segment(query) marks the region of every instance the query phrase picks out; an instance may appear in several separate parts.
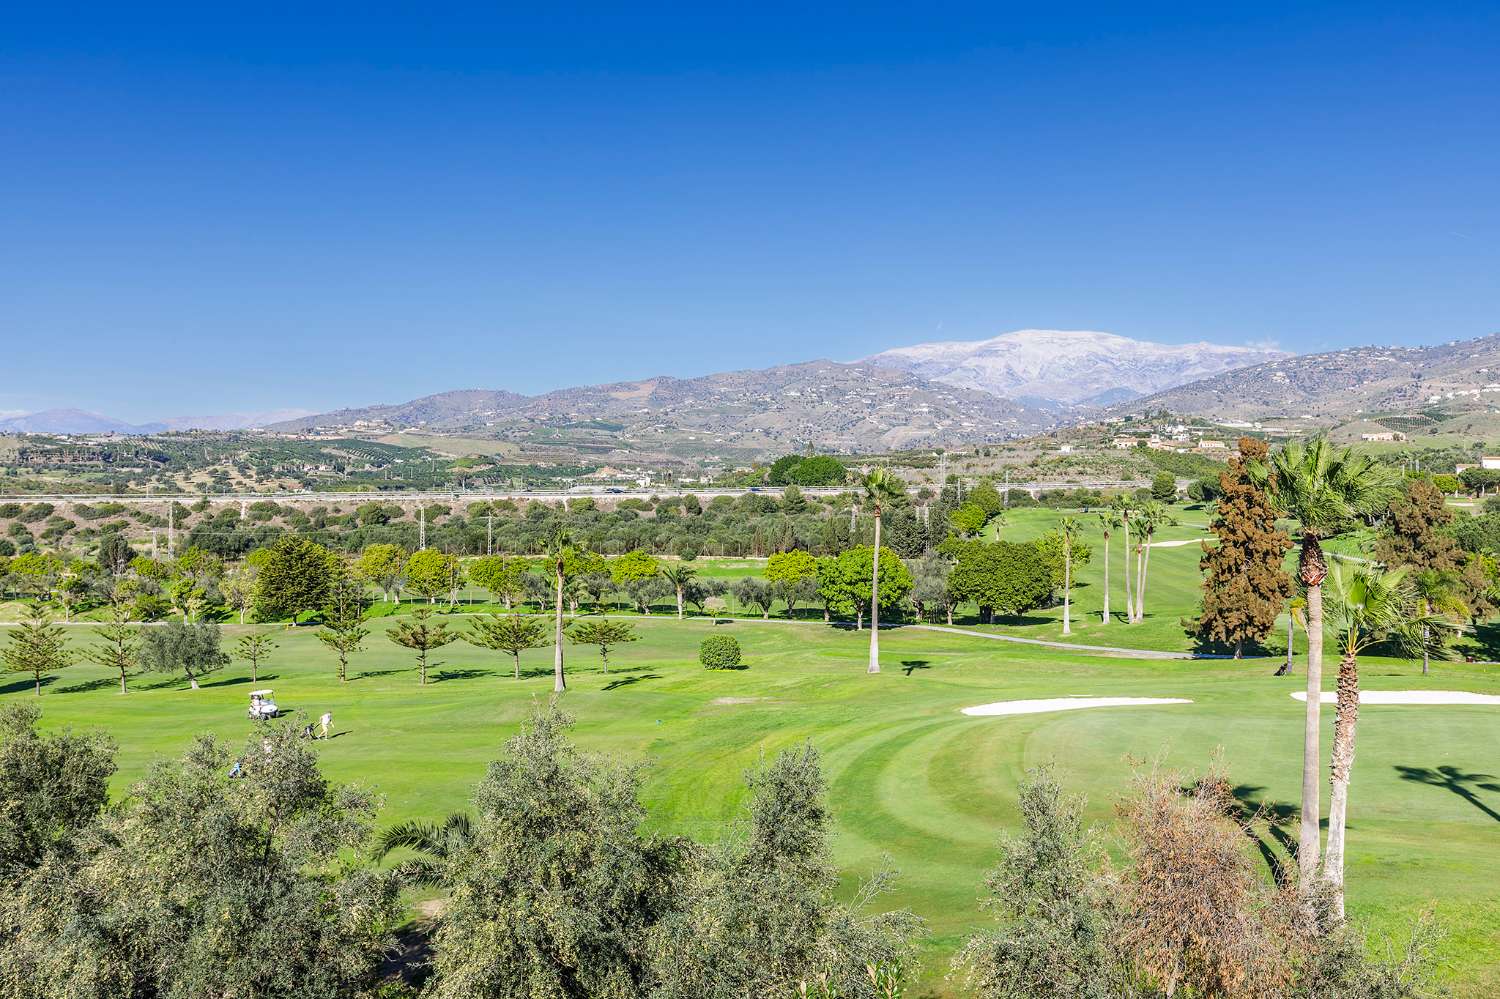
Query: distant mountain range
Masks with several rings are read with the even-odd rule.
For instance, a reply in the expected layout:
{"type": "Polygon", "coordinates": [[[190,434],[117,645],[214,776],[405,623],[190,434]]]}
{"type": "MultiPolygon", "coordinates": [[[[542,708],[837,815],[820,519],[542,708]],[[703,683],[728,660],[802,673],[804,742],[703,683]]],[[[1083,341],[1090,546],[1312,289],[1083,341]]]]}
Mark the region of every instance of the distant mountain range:
{"type": "Polygon", "coordinates": [[[1441,404],[1470,401],[1500,405],[1500,333],[1486,337],[1426,347],[1360,347],[1331,352],[1285,357],[1185,384],[1114,407],[1116,413],[1165,409],[1177,414],[1226,419],[1304,418],[1325,426],[1377,411],[1408,411],[1441,404]]]}
{"type": "Polygon", "coordinates": [[[814,362],[688,378],[662,377],[553,391],[533,398],[490,389],[447,392],[403,403],[344,410],[283,422],[269,429],[301,433],[316,429],[390,430],[415,429],[444,432],[471,432],[536,442],[557,438],[562,431],[588,431],[599,445],[634,451],[665,450],[675,453],[763,453],[811,444],[836,450],[930,446],[947,441],[991,440],[1041,429],[1053,422],[1047,413],[991,394],[932,382],[887,366],[814,362]]]}
{"type": "Polygon", "coordinates": [[[536,441],[540,427],[574,427],[592,420],[610,423],[618,443],[630,449],[664,446],[679,453],[703,448],[737,452],[767,452],[811,441],[823,448],[871,450],[991,440],[1035,432],[1076,417],[1079,405],[1100,405],[1285,354],[1267,349],[1195,344],[1175,347],[1094,332],[1027,330],[983,341],[925,344],[885,352],[852,364],[820,361],[684,379],[669,377],[559,390],[531,398],[493,389],[448,392],[407,402],[342,410],[279,423],[270,429],[299,432],[317,429],[366,431],[420,429],[443,432],[475,432],[536,441]]]}
{"type": "Polygon", "coordinates": [[[899,368],[933,381],[986,392],[1047,407],[1107,405],[1154,393],[1230,370],[1289,356],[1285,352],[1268,348],[1220,345],[1205,342],[1169,345],[1093,331],[1021,330],[985,340],[925,343],[881,352],[867,359],[868,363],[899,368]]]}
{"type": "Polygon", "coordinates": [[[25,433],[82,435],[111,433],[125,435],[155,434],[171,430],[230,430],[257,427],[305,415],[311,411],[304,409],[284,409],[260,413],[236,413],[201,416],[174,417],[152,422],[133,424],[107,416],[78,409],[62,408],[18,415],[0,420],[0,433],[25,433]]]}
{"type": "Polygon", "coordinates": [[[144,434],[185,428],[226,429],[257,427],[286,432],[325,430],[373,435],[414,430],[509,439],[531,446],[597,454],[760,455],[810,444],[828,450],[878,450],[980,442],[1024,435],[1100,416],[1165,409],[1178,414],[1224,419],[1296,418],[1328,426],[1376,411],[1413,410],[1452,398],[1500,403],[1500,335],[1431,347],[1366,347],[1298,357],[1275,349],[1201,344],[1167,345],[1090,331],[1022,330],[985,340],[929,343],[885,351],[853,364],[825,360],[688,378],[662,377],[558,390],[535,396],[485,389],[450,391],[405,402],[311,414],[306,410],[177,418],[137,425],[78,410],[53,410],[0,420],[0,432],[144,434]]]}

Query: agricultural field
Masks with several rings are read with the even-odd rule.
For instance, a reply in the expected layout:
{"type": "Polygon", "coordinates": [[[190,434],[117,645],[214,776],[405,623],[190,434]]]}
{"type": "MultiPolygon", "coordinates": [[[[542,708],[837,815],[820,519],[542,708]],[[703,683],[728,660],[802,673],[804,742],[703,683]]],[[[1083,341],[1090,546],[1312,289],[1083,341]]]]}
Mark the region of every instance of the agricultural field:
{"type": "MultiPolygon", "coordinates": [[[[632,617],[642,639],[613,651],[608,674],[592,648],[568,647],[570,687],[563,700],[584,747],[646,764],[645,796],[652,827],[713,839],[734,835],[745,771],[783,747],[809,740],[823,753],[837,826],[836,855],[847,891],[888,859],[901,873],[898,890],[880,904],[909,907],[928,921],[919,996],[962,995],[944,975],[959,938],[982,922],[977,900],[999,836],[1014,828],[1016,784],[1028,768],[1051,763],[1066,787],[1088,796],[1090,818],[1106,825],[1136,771],[1156,765],[1202,770],[1220,750],[1243,801],[1283,818],[1297,801],[1302,705],[1290,697],[1302,678],[1274,678],[1270,661],[1147,660],[1028,646],[907,626],[882,634],[882,674],[864,673],[868,634],[807,621],[676,619],[632,617]],[[969,718],[960,709],[996,701],[1073,695],[1187,698],[1193,703],[969,718]],[[735,635],[745,647],[747,670],[709,672],[696,663],[697,643],[712,633],[735,635]]],[[[181,679],[146,674],[122,697],[113,678],[94,666],[73,666],[46,685],[40,701],[48,727],[105,730],[120,746],[116,792],[123,795],[155,759],[180,753],[202,732],[239,744],[253,728],[245,713],[249,689],[270,686],[282,707],[314,718],[332,710],[336,735],[318,749],[329,777],[371,787],[383,798],[382,822],[437,817],[466,806],[469,791],[533,704],[551,695],[551,648],[525,653],[521,680],[510,677],[510,659],[458,642],[435,653],[430,684],[420,687],[412,654],[385,639],[383,621],[372,621],[372,635],[343,685],[313,627],[257,626],[281,645],[252,684],[246,664],[235,662],[192,692],[181,679]]],[[[1373,706],[1363,713],[1354,785],[1349,876],[1351,913],[1377,934],[1399,934],[1429,906],[1452,931],[1440,951],[1443,976],[1460,996],[1490,995],[1500,986],[1500,909],[1491,878],[1500,798],[1491,788],[1500,711],[1493,707],[1373,706]]],[[[1500,672],[1491,667],[1444,663],[1427,679],[1409,662],[1370,660],[1363,671],[1367,690],[1456,689],[1500,693],[1500,672]]],[[[1261,824],[1258,845],[1268,858],[1286,859],[1275,831],[1261,824]]],[[[0,690],[5,701],[32,697],[29,682],[11,676],[0,690]]],[[[1163,571],[1162,606],[1184,601],[1163,571]]],[[[88,641],[89,625],[70,632],[75,647],[88,641]]],[[[226,647],[246,628],[227,626],[226,647]]],[[[1127,626],[1111,625],[1111,638],[1126,638],[1127,626]]]]}

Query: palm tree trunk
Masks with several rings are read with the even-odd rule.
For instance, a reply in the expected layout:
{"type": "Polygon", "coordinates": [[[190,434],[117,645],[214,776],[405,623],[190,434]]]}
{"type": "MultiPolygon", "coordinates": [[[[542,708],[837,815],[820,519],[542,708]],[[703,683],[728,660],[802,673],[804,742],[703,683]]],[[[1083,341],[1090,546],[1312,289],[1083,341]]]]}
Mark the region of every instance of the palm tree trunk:
{"type": "Polygon", "coordinates": [[[1109,533],[1105,532],[1104,536],[1103,563],[1103,605],[1101,615],[1101,624],[1108,624],[1110,619],[1110,574],[1109,570],[1110,540],[1109,533]]]}
{"type": "Polygon", "coordinates": [[[678,620],[683,620],[684,616],[684,592],[681,586],[675,587],[676,593],[677,615],[678,620]]]}
{"type": "Polygon", "coordinates": [[[1304,747],[1298,856],[1301,884],[1308,890],[1313,885],[1319,865],[1320,833],[1320,763],[1319,740],[1321,717],[1323,618],[1321,577],[1316,585],[1309,585],[1307,591],[1307,654],[1306,687],[1307,696],[1304,724],[1304,747]]]}
{"type": "Polygon", "coordinates": [[[1139,599],[1138,592],[1141,580],[1143,554],[1142,543],[1138,540],[1133,551],[1133,564],[1130,570],[1134,577],[1133,595],[1127,598],[1128,605],[1127,622],[1133,624],[1138,621],[1138,603],[1139,599]]]}
{"type": "Polygon", "coordinates": [[[1069,536],[1064,533],[1065,559],[1064,599],[1063,610],[1063,621],[1062,634],[1067,635],[1071,634],[1070,611],[1071,563],[1071,544],[1069,536]]]}
{"type": "Polygon", "coordinates": [[[1324,860],[1324,877],[1332,889],[1333,905],[1339,918],[1344,917],[1344,868],[1349,784],[1354,760],[1356,729],[1359,705],[1359,683],[1357,661],[1354,655],[1346,652],[1340,663],[1337,687],[1338,695],[1331,765],[1331,791],[1327,848],[1324,860]]]}
{"type": "Polygon", "coordinates": [[[1276,675],[1290,675],[1293,669],[1294,649],[1294,638],[1295,618],[1290,608],[1288,609],[1287,646],[1285,663],[1276,675]]]}
{"type": "Polygon", "coordinates": [[[563,638],[563,570],[559,561],[556,578],[555,619],[554,693],[562,693],[566,688],[564,673],[563,638]]]}
{"type": "Polygon", "coordinates": [[[879,656],[879,619],[878,615],[879,595],[879,565],[881,534],[881,507],[876,506],[874,512],[874,526],[875,532],[872,568],[871,622],[868,674],[880,673],[879,656]]]}
{"type": "Polygon", "coordinates": [[[1137,602],[1137,612],[1136,617],[1137,621],[1144,621],[1144,599],[1149,568],[1150,543],[1148,535],[1141,554],[1140,575],[1136,596],[1137,602]]]}
{"type": "MultiPolygon", "coordinates": [[[[1429,626],[1424,624],[1422,631],[1423,647],[1423,676],[1429,675],[1430,646],[1429,647],[1430,635],[1430,630],[1429,626]]],[[[1424,617],[1431,615],[1431,607],[1428,600],[1424,598],[1422,601],[1422,609],[1424,617]]]]}

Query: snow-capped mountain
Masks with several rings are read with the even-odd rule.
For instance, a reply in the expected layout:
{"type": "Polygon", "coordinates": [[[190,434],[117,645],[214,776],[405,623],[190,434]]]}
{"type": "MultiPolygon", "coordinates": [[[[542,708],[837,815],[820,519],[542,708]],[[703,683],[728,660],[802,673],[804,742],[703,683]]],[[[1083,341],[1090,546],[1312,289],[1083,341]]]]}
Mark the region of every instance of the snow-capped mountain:
{"type": "Polygon", "coordinates": [[[985,340],[933,342],[884,351],[867,359],[868,363],[898,368],[927,379],[1034,403],[1043,402],[1066,405],[1107,405],[1158,392],[1227,371],[1288,356],[1285,352],[1262,347],[1230,346],[1210,343],[1164,344],[1093,331],[1020,330],[985,340]]]}

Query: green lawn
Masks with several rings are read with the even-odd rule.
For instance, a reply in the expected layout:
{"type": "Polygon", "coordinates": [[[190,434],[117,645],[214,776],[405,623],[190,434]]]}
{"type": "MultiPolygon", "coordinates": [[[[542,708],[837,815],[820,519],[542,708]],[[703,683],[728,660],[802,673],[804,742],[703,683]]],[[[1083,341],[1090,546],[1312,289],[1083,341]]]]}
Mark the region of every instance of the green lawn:
{"type": "MultiPolygon", "coordinates": [[[[910,906],[930,922],[922,995],[955,995],[943,978],[950,952],[979,918],[976,899],[998,835],[1014,825],[1016,784],[1026,767],[1055,762],[1066,785],[1088,796],[1092,816],[1106,822],[1131,777],[1133,759],[1200,767],[1222,746],[1233,777],[1253,800],[1294,804],[1299,786],[1302,705],[1288,696],[1302,681],[1272,678],[1265,661],[1146,661],[1098,657],[908,628],[882,634],[883,674],[865,675],[866,635],[813,623],[676,621],[659,617],[638,620],[644,640],[618,650],[616,672],[604,676],[595,653],[569,647],[571,686],[565,700],[582,743],[622,759],[648,759],[645,798],[653,825],[707,839],[725,835],[743,797],[742,774],[766,753],[809,738],[824,752],[838,827],[836,853],[849,887],[888,855],[903,874],[895,903],[910,906]],[[969,719],[959,708],[995,700],[1073,694],[1183,696],[1195,704],[969,719]],[[698,641],[714,631],[736,634],[746,648],[749,670],[710,674],[694,661],[698,641]]],[[[1461,996],[1491,995],[1500,989],[1500,891],[1494,879],[1500,793],[1478,787],[1496,770],[1500,711],[1492,707],[1369,707],[1363,712],[1352,802],[1349,885],[1351,911],[1380,930],[1397,929],[1430,904],[1453,932],[1442,949],[1445,973],[1461,996]],[[1429,771],[1447,787],[1404,780],[1402,767],[1429,771]]],[[[348,684],[337,684],[330,655],[307,628],[270,627],[283,645],[260,679],[284,706],[315,716],[332,709],[338,736],[320,748],[329,776],[374,787],[384,796],[384,821],[464,808],[469,790],[532,704],[550,693],[550,648],[527,654],[520,682],[507,676],[508,660],[460,643],[439,652],[430,686],[419,688],[410,654],[385,639],[380,621],[348,684]]],[[[238,742],[252,729],[244,714],[250,679],[238,662],[195,693],[163,676],[142,677],[124,698],[98,667],[74,666],[44,689],[45,725],[106,729],[120,743],[120,792],[155,758],[181,752],[195,734],[207,731],[238,742]]],[[[1409,663],[1370,662],[1364,673],[1371,689],[1457,688],[1500,693],[1500,675],[1492,668],[1444,664],[1425,681],[1409,663]]],[[[6,700],[32,697],[26,681],[11,675],[0,690],[6,700]]],[[[1108,638],[1123,641],[1132,629],[1112,623],[1108,638]]],[[[1175,561],[1163,557],[1152,573],[1173,574],[1175,561]]]]}

